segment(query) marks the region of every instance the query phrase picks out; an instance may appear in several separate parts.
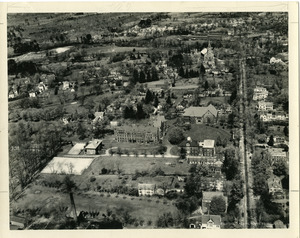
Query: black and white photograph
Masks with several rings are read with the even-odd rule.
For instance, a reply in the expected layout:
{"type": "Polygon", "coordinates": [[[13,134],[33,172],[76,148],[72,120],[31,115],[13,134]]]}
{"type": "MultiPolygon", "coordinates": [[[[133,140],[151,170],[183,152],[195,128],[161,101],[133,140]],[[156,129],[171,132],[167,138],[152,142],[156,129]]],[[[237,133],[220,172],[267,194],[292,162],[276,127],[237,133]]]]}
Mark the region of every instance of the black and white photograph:
{"type": "Polygon", "coordinates": [[[192,11],[167,11],[163,10],[134,12],[118,11],[102,12],[100,7],[92,12],[79,11],[35,12],[6,13],[7,51],[7,88],[3,90],[7,102],[9,213],[7,219],[10,230],[48,230],[153,229],[210,229],[214,230],[237,229],[289,230],[291,222],[291,210],[290,197],[292,189],[290,172],[299,156],[291,158],[290,134],[295,133],[290,126],[291,100],[299,103],[298,95],[294,98],[290,98],[291,81],[298,78],[290,78],[290,57],[289,11],[192,11]]]}

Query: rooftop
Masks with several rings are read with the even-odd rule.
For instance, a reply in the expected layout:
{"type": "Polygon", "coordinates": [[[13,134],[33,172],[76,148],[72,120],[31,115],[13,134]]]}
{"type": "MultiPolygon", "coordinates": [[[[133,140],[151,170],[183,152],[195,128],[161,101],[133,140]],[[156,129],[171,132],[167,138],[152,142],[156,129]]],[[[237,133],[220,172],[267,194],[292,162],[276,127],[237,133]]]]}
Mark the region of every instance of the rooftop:
{"type": "Polygon", "coordinates": [[[197,117],[201,117],[209,111],[210,112],[215,116],[217,116],[217,110],[214,106],[210,104],[209,106],[205,107],[192,107],[186,108],[184,113],[183,116],[197,117]]]}
{"type": "Polygon", "coordinates": [[[215,141],[213,140],[204,140],[203,147],[204,148],[214,148],[215,141]]]}
{"type": "Polygon", "coordinates": [[[151,190],[155,189],[155,184],[143,184],[139,183],[138,185],[138,189],[151,190]]]}
{"type": "Polygon", "coordinates": [[[203,215],[202,218],[202,224],[206,224],[211,220],[213,222],[215,223],[213,224],[220,226],[221,224],[221,216],[219,215],[203,215]]]}
{"type": "Polygon", "coordinates": [[[287,156],[287,152],[283,151],[283,149],[281,148],[269,148],[268,151],[271,155],[272,156],[280,156],[285,157],[287,156]]]}
{"type": "Polygon", "coordinates": [[[153,133],[157,133],[157,128],[153,126],[149,126],[145,125],[146,126],[130,125],[122,125],[124,126],[120,126],[116,128],[117,131],[120,130],[136,132],[140,132],[149,133],[149,132],[153,133]]]}
{"type": "Polygon", "coordinates": [[[100,140],[94,139],[94,140],[89,142],[89,144],[84,148],[89,149],[96,149],[102,142],[102,140],[100,140]]]}

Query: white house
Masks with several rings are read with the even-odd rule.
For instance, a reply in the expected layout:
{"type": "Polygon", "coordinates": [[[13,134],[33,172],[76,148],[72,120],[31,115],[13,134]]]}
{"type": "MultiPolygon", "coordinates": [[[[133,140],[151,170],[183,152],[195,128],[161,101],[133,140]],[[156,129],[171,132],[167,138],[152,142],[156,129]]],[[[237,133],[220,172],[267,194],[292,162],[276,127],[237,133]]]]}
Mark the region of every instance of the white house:
{"type": "Polygon", "coordinates": [[[257,107],[258,111],[272,111],[273,109],[273,103],[271,102],[259,101],[257,107]]]}
{"type": "Polygon", "coordinates": [[[253,100],[257,101],[255,100],[263,100],[267,98],[268,96],[268,92],[266,88],[262,87],[257,87],[254,89],[253,100]]]}
{"type": "Polygon", "coordinates": [[[139,183],[138,186],[138,190],[139,196],[153,196],[155,192],[156,188],[156,185],[154,184],[143,184],[139,183]]]}

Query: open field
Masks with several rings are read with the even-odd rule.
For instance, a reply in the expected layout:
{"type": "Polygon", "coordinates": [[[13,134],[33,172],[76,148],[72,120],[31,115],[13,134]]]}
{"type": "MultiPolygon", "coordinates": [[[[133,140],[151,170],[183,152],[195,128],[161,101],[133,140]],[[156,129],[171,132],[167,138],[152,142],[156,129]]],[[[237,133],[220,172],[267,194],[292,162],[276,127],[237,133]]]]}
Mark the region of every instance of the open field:
{"type": "Polygon", "coordinates": [[[230,137],[230,133],[227,131],[223,129],[219,128],[215,128],[213,127],[200,124],[192,124],[191,127],[191,129],[185,132],[186,136],[189,136],[194,140],[202,141],[206,139],[211,139],[216,140],[219,136],[221,139],[225,139],[226,138],[229,142],[230,137]]]}
{"type": "MultiPolygon", "coordinates": [[[[157,219],[162,213],[167,212],[176,213],[177,211],[176,207],[169,201],[165,201],[156,197],[131,197],[127,195],[121,195],[93,192],[89,192],[84,194],[78,193],[73,194],[76,206],[78,212],[83,211],[99,211],[101,214],[106,213],[107,209],[111,209],[116,215],[120,215],[117,211],[121,209],[129,212],[131,216],[139,219],[143,219],[145,222],[151,220],[153,225],[157,219]]],[[[12,208],[22,210],[33,208],[42,208],[41,213],[57,209],[61,206],[66,206],[70,208],[69,194],[60,192],[54,188],[50,188],[38,185],[33,185],[27,189],[24,195],[14,205],[12,208]]]]}
{"type": "Polygon", "coordinates": [[[204,97],[206,98],[201,98],[201,104],[205,105],[209,105],[208,104],[213,102],[214,103],[221,104],[228,103],[229,97],[204,97]]]}
{"type": "Polygon", "coordinates": [[[82,174],[83,171],[89,167],[92,162],[93,162],[94,158],[79,158],[59,157],[54,157],[49,163],[41,172],[42,173],[52,173],[69,174],[73,174],[78,175],[82,174]]]}
{"type": "Polygon", "coordinates": [[[134,48],[136,51],[134,52],[140,52],[144,51],[149,50],[149,48],[143,47],[126,47],[108,46],[97,46],[95,47],[91,47],[86,49],[87,54],[96,53],[105,53],[103,54],[110,53],[117,53],[128,52],[132,52],[134,48]]]}
{"type": "Polygon", "coordinates": [[[177,158],[154,158],[144,157],[112,156],[114,157],[108,156],[104,156],[95,159],[89,168],[84,172],[82,176],[90,176],[93,174],[98,175],[102,168],[110,169],[111,170],[116,170],[118,166],[123,172],[123,174],[134,174],[136,170],[139,171],[148,171],[150,172],[160,168],[167,174],[172,174],[176,173],[183,174],[188,174],[188,170],[190,166],[186,163],[181,164],[177,163],[177,158]],[[168,163],[174,164],[172,166],[168,163]]]}

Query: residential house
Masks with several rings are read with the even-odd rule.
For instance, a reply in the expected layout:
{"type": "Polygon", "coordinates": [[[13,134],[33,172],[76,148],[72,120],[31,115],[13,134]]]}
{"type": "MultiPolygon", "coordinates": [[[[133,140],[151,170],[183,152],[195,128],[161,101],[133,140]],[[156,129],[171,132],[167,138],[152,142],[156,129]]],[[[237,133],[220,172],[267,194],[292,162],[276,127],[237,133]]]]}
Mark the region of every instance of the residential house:
{"type": "Polygon", "coordinates": [[[93,123],[95,123],[99,121],[102,121],[104,118],[105,113],[103,112],[95,112],[94,116],[96,117],[93,119],[93,123]]]}
{"type": "Polygon", "coordinates": [[[86,154],[99,154],[99,153],[101,150],[103,146],[102,140],[95,139],[91,141],[90,141],[86,147],[85,146],[85,150],[86,154]]]}
{"type": "Polygon", "coordinates": [[[260,115],[260,120],[265,121],[263,122],[276,121],[284,121],[288,120],[288,115],[282,112],[274,112],[272,113],[264,113],[260,115]]]}
{"type": "Polygon", "coordinates": [[[145,184],[139,183],[138,186],[138,192],[139,196],[153,196],[155,193],[156,189],[156,185],[154,184],[145,184]]]}
{"type": "Polygon", "coordinates": [[[32,97],[36,97],[36,92],[29,92],[29,97],[34,98],[32,97]]]}
{"type": "Polygon", "coordinates": [[[284,194],[281,181],[281,178],[273,174],[270,177],[267,181],[269,192],[269,193],[272,197],[272,198],[276,199],[280,199],[284,198],[284,194]]]}
{"type": "Polygon", "coordinates": [[[185,109],[183,116],[184,120],[187,122],[199,124],[206,123],[213,123],[217,121],[217,118],[218,114],[217,110],[214,106],[210,104],[209,106],[205,107],[190,107],[185,109]]]}
{"type": "Polygon", "coordinates": [[[267,98],[268,96],[268,92],[266,88],[262,87],[257,87],[255,88],[254,89],[253,100],[257,101],[259,100],[263,100],[267,98]]]}
{"type": "Polygon", "coordinates": [[[68,90],[70,87],[70,82],[68,81],[64,81],[63,83],[62,90],[68,90]]]}
{"type": "Polygon", "coordinates": [[[115,139],[119,142],[144,143],[149,143],[153,142],[154,143],[159,141],[159,129],[153,126],[142,126],[126,125],[124,126],[120,126],[116,128],[114,132],[115,136],[115,139]]]}
{"type": "Polygon", "coordinates": [[[288,152],[284,151],[284,149],[280,148],[268,148],[268,152],[269,152],[272,158],[272,161],[273,163],[278,161],[282,160],[288,163],[288,152]]]}
{"type": "Polygon", "coordinates": [[[62,120],[64,124],[65,125],[69,124],[69,119],[65,117],[63,117],[62,120]]]}
{"type": "Polygon", "coordinates": [[[48,86],[46,85],[42,82],[40,82],[37,87],[38,91],[41,93],[46,90],[48,90],[48,86]]]}
{"type": "Polygon", "coordinates": [[[112,127],[119,126],[119,122],[117,121],[110,121],[110,126],[112,127]]]}
{"type": "Polygon", "coordinates": [[[219,215],[203,215],[202,218],[202,224],[201,229],[221,229],[221,216],[219,215]]]}
{"type": "Polygon", "coordinates": [[[12,99],[15,98],[15,94],[11,91],[12,92],[9,92],[8,98],[12,99]]]}
{"type": "Polygon", "coordinates": [[[259,101],[257,107],[258,111],[272,111],[273,109],[273,102],[271,102],[259,101]]]}
{"type": "Polygon", "coordinates": [[[189,228],[194,229],[221,229],[221,216],[219,215],[197,215],[188,218],[189,222],[189,228]]]}
{"type": "Polygon", "coordinates": [[[287,141],[285,141],[285,137],[281,136],[274,136],[274,143],[279,144],[283,144],[287,141]]]}
{"type": "Polygon", "coordinates": [[[203,191],[202,204],[202,210],[204,214],[209,213],[210,208],[210,204],[213,197],[217,197],[222,196],[224,198],[226,205],[227,208],[228,201],[227,197],[223,195],[223,192],[217,191],[203,191]]]}

